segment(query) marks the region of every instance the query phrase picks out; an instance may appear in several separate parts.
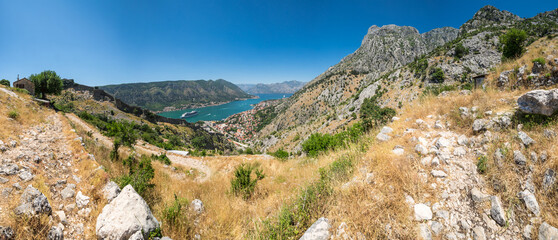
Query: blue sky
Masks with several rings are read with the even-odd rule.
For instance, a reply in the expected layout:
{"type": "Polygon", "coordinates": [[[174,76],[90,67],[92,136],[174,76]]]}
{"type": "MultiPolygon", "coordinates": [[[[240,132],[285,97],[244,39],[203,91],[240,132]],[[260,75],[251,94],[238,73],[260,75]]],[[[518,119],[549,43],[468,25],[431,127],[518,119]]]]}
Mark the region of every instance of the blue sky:
{"type": "Polygon", "coordinates": [[[431,29],[446,26],[458,27],[483,6],[489,4],[514,13],[522,17],[531,17],[540,12],[552,10],[558,7],[555,1],[544,0],[533,3],[522,1],[422,1],[316,1],[284,0],[272,1],[262,0],[246,1],[202,0],[198,1],[86,0],[36,0],[0,0],[0,77],[14,81],[17,75],[26,76],[46,70],[55,70],[61,77],[72,78],[81,83],[94,86],[118,83],[170,80],[224,79],[236,83],[280,82],[290,80],[309,81],[358,48],[369,26],[392,24],[414,26],[422,33],[431,29]]]}

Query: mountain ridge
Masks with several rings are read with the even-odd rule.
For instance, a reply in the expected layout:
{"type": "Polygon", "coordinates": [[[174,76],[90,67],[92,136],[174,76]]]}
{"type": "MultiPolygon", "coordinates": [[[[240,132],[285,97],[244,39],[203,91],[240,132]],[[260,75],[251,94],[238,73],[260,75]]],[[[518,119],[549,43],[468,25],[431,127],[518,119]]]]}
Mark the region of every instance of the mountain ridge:
{"type": "Polygon", "coordinates": [[[98,87],[129,104],[146,108],[153,111],[169,111],[187,108],[198,107],[210,105],[220,104],[236,100],[253,98],[254,96],[246,93],[237,86],[232,83],[222,79],[215,80],[187,80],[165,81],[138,83],[132,83],[109,85],[98,87]]]}

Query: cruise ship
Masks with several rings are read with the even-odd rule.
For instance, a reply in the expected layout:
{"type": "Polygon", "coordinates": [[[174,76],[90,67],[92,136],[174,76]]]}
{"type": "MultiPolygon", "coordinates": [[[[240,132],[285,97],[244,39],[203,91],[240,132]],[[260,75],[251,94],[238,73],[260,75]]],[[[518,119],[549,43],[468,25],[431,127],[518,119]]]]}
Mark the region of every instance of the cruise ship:
{"type": "Polygon", "coordinates": [[[180,118],[186,118],[194,116],[198,114],[198,112],[196,111],[192,111],[190,112],[186,112],[180,116],[182,117],[180,118]]]}

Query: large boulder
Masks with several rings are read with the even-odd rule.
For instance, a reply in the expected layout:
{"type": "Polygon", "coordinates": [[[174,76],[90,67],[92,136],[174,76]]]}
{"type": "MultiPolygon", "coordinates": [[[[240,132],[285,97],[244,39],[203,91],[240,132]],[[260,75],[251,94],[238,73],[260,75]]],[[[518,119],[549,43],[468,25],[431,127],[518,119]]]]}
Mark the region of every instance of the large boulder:
{"type": "Polygon", "coordinates": [[[27,215],[32,216],[39,214],[46,214],[50,215],[52,211],[51,207],[46,196],[37,189],[30,185],[24,190],[24,191],[20,199],[20,205],[15,208],[14,211],[17,216],[23,214],[27,215]]]}
{"type": "Polygon", "coordinates": [[[491,196],[491,211],[490,209],[491,216],[499,225],[503,226],[506,224],[506,220],[504,208],[503,208],[499,198],[496,196],[491,196]]]}
{"type": "Polygon", "coordinates": [[[152,213],[149,207],[142,197],[135,191],[131,185],[127,185],[121,192],[120,194],[104,207],[96,222],[96,233],[98,239],[129,239],[132,235],[141,230],[143,233],[144,238],[148,238],[149,233],[160,227],[159,223],[152,213]]]}
{"type": "Polygon", "coordinates": [[[525,113],[534,114],[540,114],[550,116],[558,109],[558,89],[551,90],[537,90],[531,91],[523,95],[518,100],[519,109],[525,113]]]}
{"type": "Polygon", "coordinates": [[[330,232],[329,230],[331,227],[327,218],[321,217],[323,218],[320,218],[313,224],[311,226],[304,234],[299,240],[326,240],[330,238],[330,232]]]}

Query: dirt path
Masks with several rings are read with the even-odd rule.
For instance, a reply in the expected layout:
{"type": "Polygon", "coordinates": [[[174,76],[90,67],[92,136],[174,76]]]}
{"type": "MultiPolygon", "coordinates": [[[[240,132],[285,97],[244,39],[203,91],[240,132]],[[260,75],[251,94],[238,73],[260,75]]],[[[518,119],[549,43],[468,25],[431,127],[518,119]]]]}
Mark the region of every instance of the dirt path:
{"type": "MultiPolygon", "coordinates": [[[[178,154],[168,152],[165,150],[140,140],[138,140],[134,146],[135,150],[140,154],[149,155],[153,154],[158,155],[164,153],[167,155],[173,164],[176,164],[184,167],[196,169],[200,174],[196,177],[196,181],[201,182],[205,182],[210,178],[212,174],[212,170],[202,161],[178,154]]],[[[101,134],[96,128],[92,127],[87,123],[75,115],[73,114],[66,114],[69,120],[83,128],[86,131],[91,132],[93,137],[99,141],[105,146],[110,149],[113,147],[113,141],[109,138],[101,134]]],[[[169,175],[179,178],[183,175],[171,174],[169,175]]]]}

